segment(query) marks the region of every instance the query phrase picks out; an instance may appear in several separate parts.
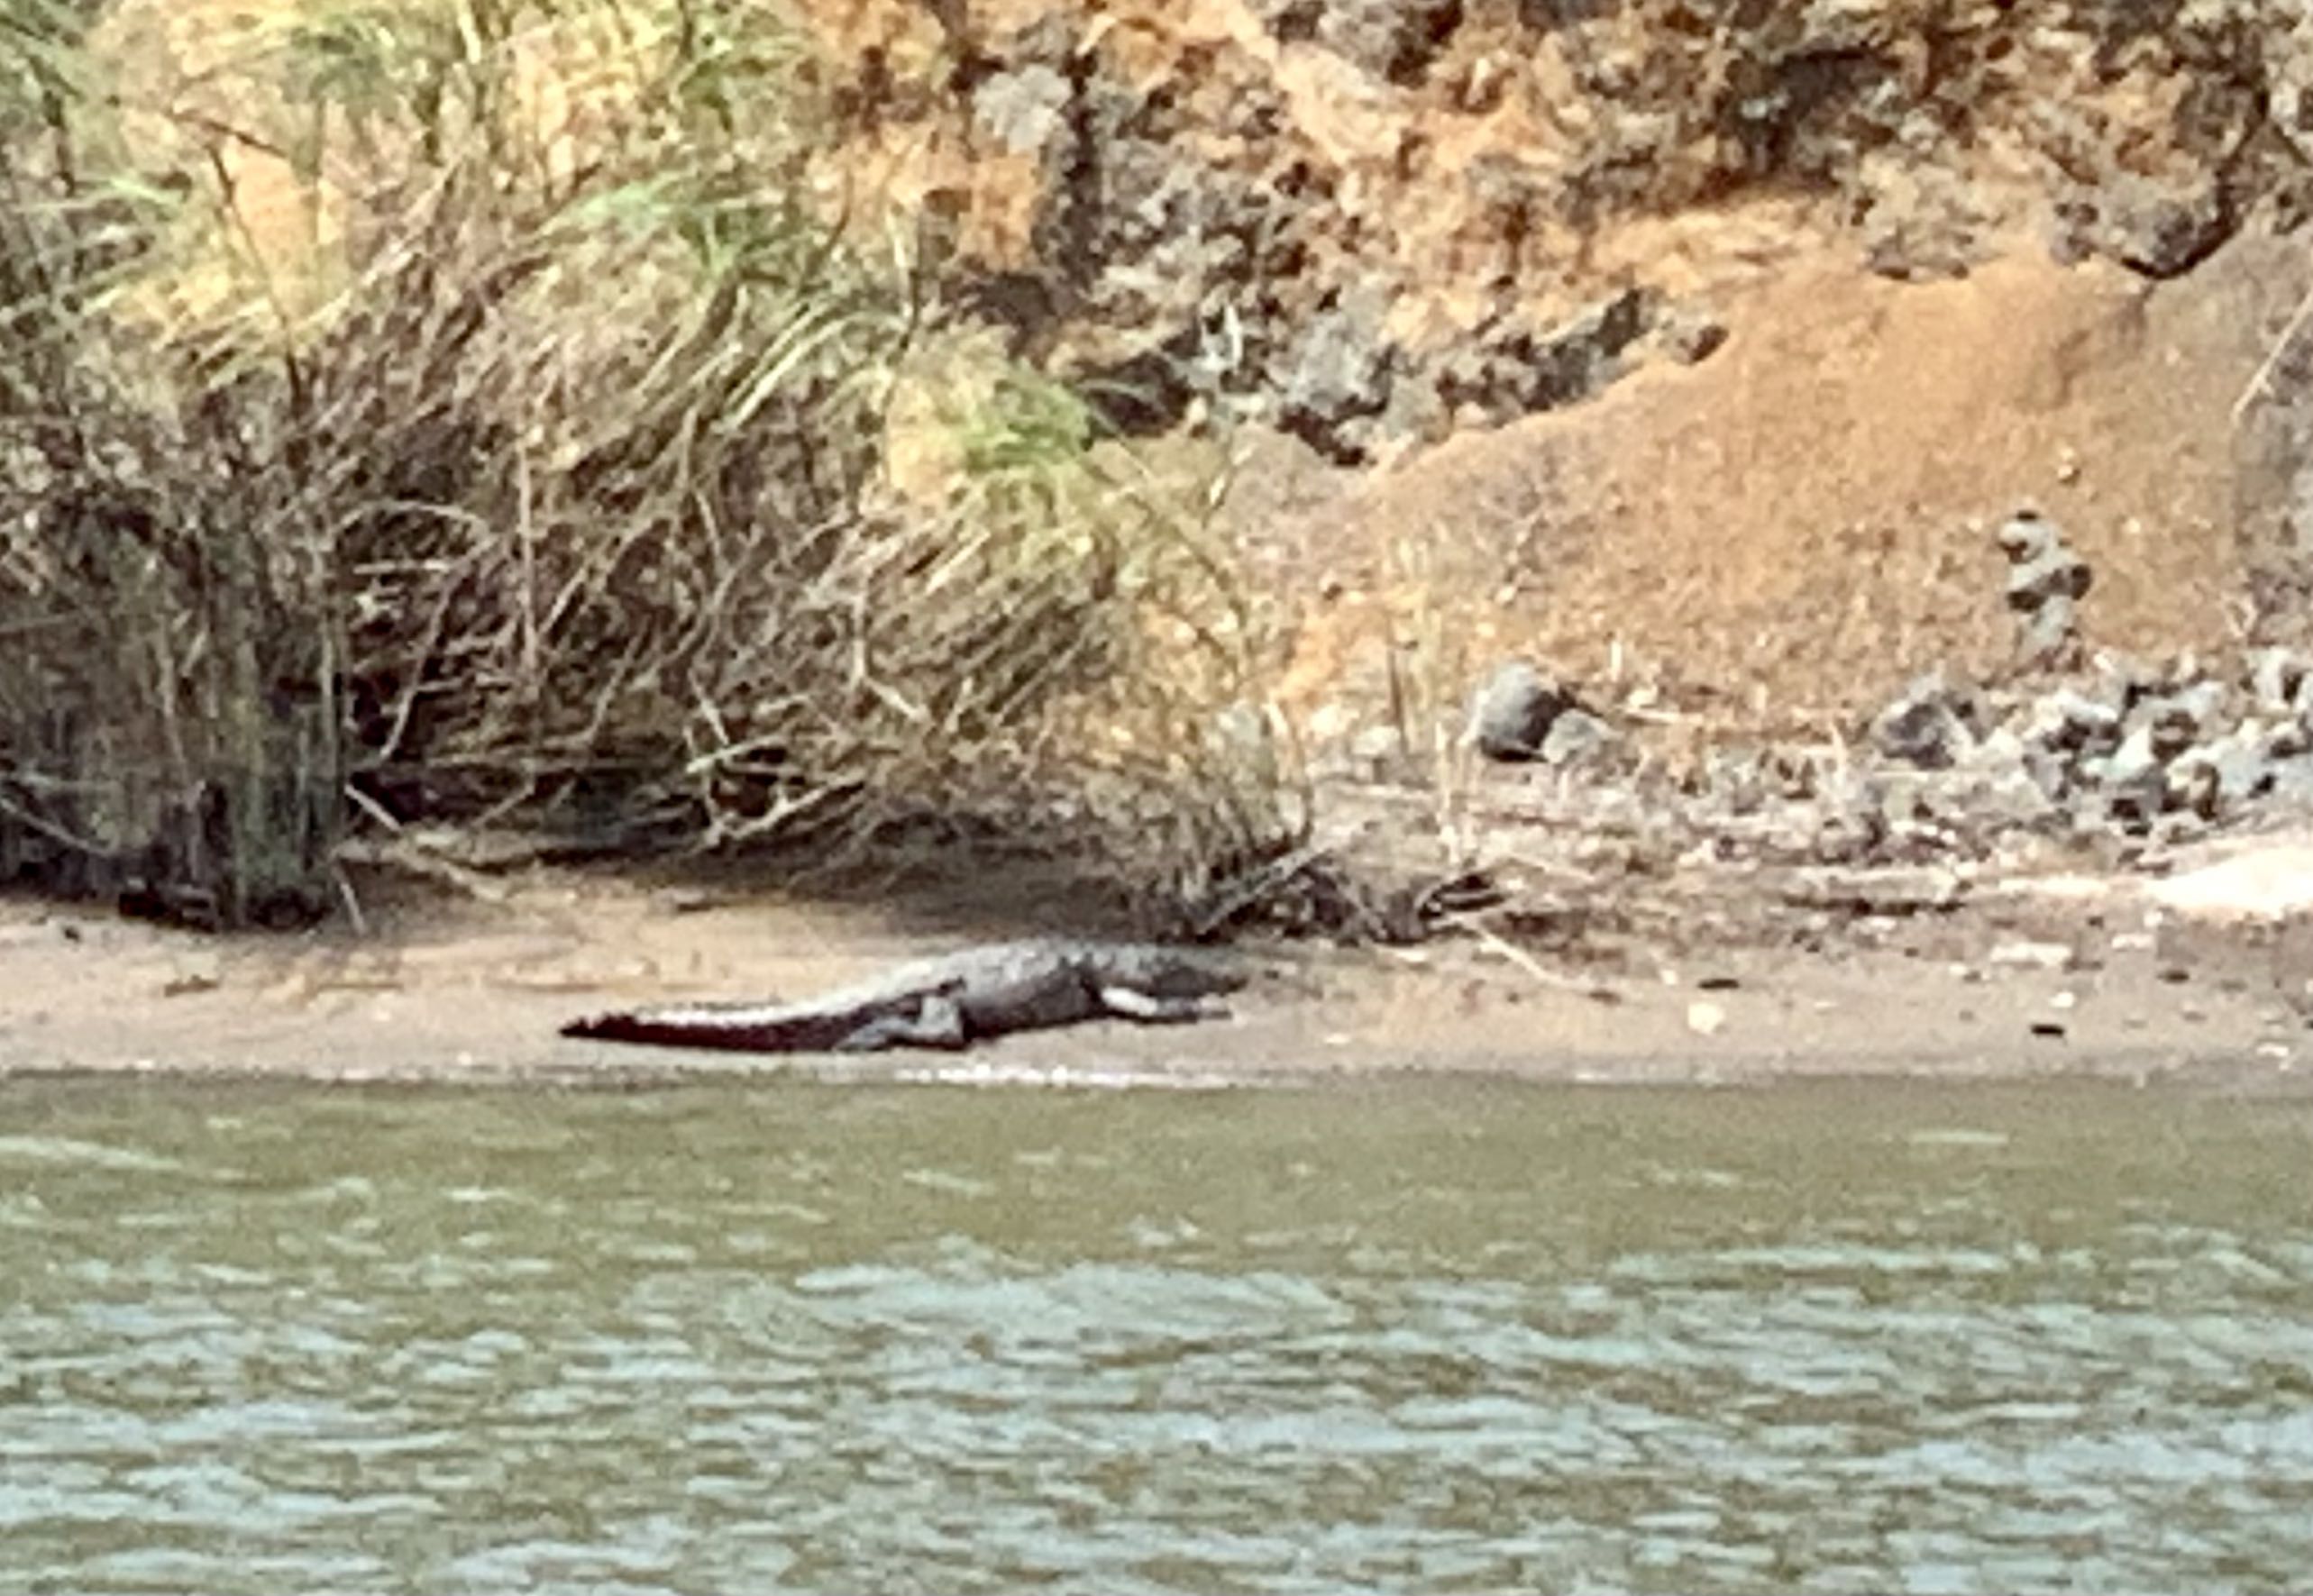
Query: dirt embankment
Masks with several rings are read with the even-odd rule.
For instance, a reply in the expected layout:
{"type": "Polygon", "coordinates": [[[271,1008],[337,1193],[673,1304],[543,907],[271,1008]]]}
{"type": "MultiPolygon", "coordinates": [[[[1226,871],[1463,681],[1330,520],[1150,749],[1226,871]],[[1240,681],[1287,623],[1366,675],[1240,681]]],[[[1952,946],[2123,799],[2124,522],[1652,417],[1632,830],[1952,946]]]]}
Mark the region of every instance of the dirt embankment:
{"type": "MultiPolygon", "coordinates": [[[[2309,279],[2291,229],[2308,194],[2302,88],[2313,77],[2313,26],[2299,5],[2121,6],[1895,0],[1861,5],[1720,7],[1674,0],[1197,1],[1186,5],[856,5],[814,10],[845,131],[826,179],[847,196],[943,218],[949,271],[967,302],[1055,368],[1117,394],[1116,418],[1145,433],[1226,410],[1260,424],[1237,519],[1295,637],[1288,699],[1354,723],[1385,697],[1391,648],[1435,632],[1471,654],[1534,653],[1578,676],[1655,679],[1723,719],[1789,728],[1851,714],[1930,661],[1988,668],[2002,646],[1990,528],[2023,501],[2057,516],[2100,573],[2091,642],[2153,653],[2226,643],[2285,576],[2295,463],[2287,363],[2243,404],[2309,279]]],[[[1456,684],[1474,667],[1459,655],[1413,667],[1456,684]]]]}

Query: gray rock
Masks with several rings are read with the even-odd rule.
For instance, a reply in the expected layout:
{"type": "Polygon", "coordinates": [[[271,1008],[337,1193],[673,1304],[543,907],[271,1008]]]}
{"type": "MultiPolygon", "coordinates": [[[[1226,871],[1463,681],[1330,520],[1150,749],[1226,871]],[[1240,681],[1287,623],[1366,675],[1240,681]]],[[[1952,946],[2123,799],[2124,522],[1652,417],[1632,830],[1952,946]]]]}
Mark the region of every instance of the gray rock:
{"type": "Polygon", "coordinates": [[[1968,750],[1953,773],[1964,780],[1952,791],[1956,811],[1972,818],[2010,825],[2026,825],[2049,814],[2065,781],[2064,766],[2043,750],[2032,747],[2013,728],[1997,725],[1968,750]]]}
{"type": "Polygon", "coordinates": [[[2313,752],[2313,731],[2302,718],[2290,718],[2269,726],[2252,722],[2244,723],[2244,731],[2253,730],[2259,748],[2270,763],[2313,752]]]}
{"type": "Polygon", "coordinates": [[[2076,606],[2071,598],[2058,595],[2027,613],[2019,627],[2017,646],[2020,661],[2029,668],[2068,669],[2077,664],[2080,648],[2076,606]]]}
{"type": "Polygon", "coordinates": [[[2118,714],[2126,715],[2144,698],[2161,689],[2163,680],[2158,670],[2144,661],[2107,651],[2098,653],[2084,690],[2098,701],[2111,706],[2118,714]]]}
{"type": "Polygon", "coordinates": [[[2220,724],[2228,695],[2222,683],[2207,679],[2191,682],[2140,699],[2125,719],[2127,736],[2145,734],[2153,757],[2164,764],[2213,733],[2220,724]]]}
{"type": "Polygon", "coordinates": [[[1541,755],[1544,743],[1554,724],[1576,706],[1568,689],[1525,661],[1509,661],[1496,668],[1473,698],[1470,720],[1471,735],[1482,753],[1491,759],[1508,762],[1532,760],[1541,755]]]}
{"type": "Polygon", "coordinates": [[[2167,762],[2156,750],[2154,728],[2148,723],[2139,725],[2125,737],[2118,748],[2102,764],[2098,779],[2107,785],[2124,786],[2140,780],[2146,774],[2160,771],[2167,762]]]}
{"type": "Polygon", "coordinates": [[[1871,743],[1886,756],[1924,771],[1952,768],[1974,743],[1980,713],[1971,696],[1950,682],[1941,670],[1932,670],[1915,679],[1895,701],[1883,709],[1871,725],[1871,743]]]}
{"type": "Polygon", "coordinates": [[[2108,818],[2132,830],[2146,827],[2168,807],[2170,794],[2166,763],[2155,751],[2153,728],[2146,725],[2131,733],[2107,760],[2085,762],[2082,770],[2091,774],[2105,802],[2108,818]]]}
{"type": "Polygon", "coordinates": [[[2034,699],[2021,726],[2020,736],[2031,746],[2067,755],[2107,753],[2116,747],[2122,735],[2123,710],[2103,698],[2094,698],[2068,684],[2034,699]]]}
{"type": "Polygon", "coordinates": [[[2271,714],[2291,715],[2299,713],[2301,696],[2313,679],[2313,663],[2296,650],[2281,647],[2269,647],[2252,652],[2247,659],[2246,682],[2260,709],[2271,714]]]}
{"type": "Polygon", "coordinates": [[[2076,606],[2092,584],[2092,571],[2064,543],[2060,530],[2035,511],[2025,508],[2002,525],[1996,539],[2011,565],[2004,588],[2007,606],[2021,616],[2017,646],[2021,661],[2029,668],[2070,668],[2077,663],[2079,653],[2076,606]]]}
{"type": "Polygon", "coordinates": [[[1336,460],[1353,464],[1363,450],[1345,443],[1344,428],[1352,422],[1380,415],[1388,405],[1392,384],[1392,351],[1384,332],[1391,295],[1385,285],[1371,282],[1349,293],[1311,322],[1295,345],[1280,386],[1280,418],[1284,427],[1336,460]]]}
{"type": "Polygon", "coordinates": [[[2273,765],[2256,733],[2244,736],[2237,733],[2185,752],[2170,766],[2173,802],[2209,820],[2236,811],[2272,789],[2273,765]]]}
{"type": "Polygon", "coordinates": [[[1373,74],[1401,85],[1415,82],[1444,47],[1462,21],[1462,0],[1325,0],[1312,29],[1317,42],[1373,74]]]}
{"type": "Polygon", "coordinates": [[[2060,600],[2076,601],[2086,596],[2093,582],[2092,570],[2076,555],[2062,544],[2029,560],[2013,563],[2006,586],[2006,597],[2009,608],[2027,612],[2036,610],[2060,600]]]}
{"type": "Polygon", "coordinates": [[[1655,294],[1634,287],[1595,304],[1562,324],[1541,329],[1522,314],[1506,315],[1485,328],[1438,366],[1437,387],[1440,399],[1451,408],[1467,408],[1487,423],[1499,425],[1526,415],[1560,407],[1594,396],[1623,372],[1623,353],[1652,327],[1659,308],[1655,294]]]}
{"type": "Polygon", "coordinates": [[[1719,318],[1704,312],[1681,307],[1666,315],[1657,334],[1663,348],[1681,364],[1697,365],[1722,348],[1730,335],[1729,328],[1719,318]]]}
{"type": "Polygon", "coordinates": [[[1014,154],[1043,150],[1061,126],[1072,91],[1068,79],[1050,66],[1035,64],[1017,71],[994,74],[983,81],[973,94],[974,120],[1014,154]]]}
{"type": "Polygon", "coordinates": [[[2293,810],[2313,811],[2313,755],[2301,755],[2272,762],[2269,767],[2269,779],[2266,793],[2270,802],[2293,810]]]}
{"type": "Polygon", "coordinates": [[[1552,766],[1566,767],[1589,761],[1612,745],[1615,739],[1614,728],[1603,719],[1577,707],[1568,707],[1552,719],[1540,744],[1540,758],[1552,766]]]}
{"type": "Polygon", "coordinates": [[[2021,565],[2045,558],[2062,545],[2061,531],[2034,509],[2024,508],[2003,524],[1995,535],[1995,542],[2012,565],[2021,565]]]}
{"type": "Polygon", "coordinates": [[[2240,219],[2216,167],[2200,169],[2183,183],[2164,184],[2140,174],[2115,171],[2098,186],[2061,207],[2074,246],[2099,253],[2148,277],[2165,279],[2181,275],[2215,252],[2237,228],[2240,219]]]}

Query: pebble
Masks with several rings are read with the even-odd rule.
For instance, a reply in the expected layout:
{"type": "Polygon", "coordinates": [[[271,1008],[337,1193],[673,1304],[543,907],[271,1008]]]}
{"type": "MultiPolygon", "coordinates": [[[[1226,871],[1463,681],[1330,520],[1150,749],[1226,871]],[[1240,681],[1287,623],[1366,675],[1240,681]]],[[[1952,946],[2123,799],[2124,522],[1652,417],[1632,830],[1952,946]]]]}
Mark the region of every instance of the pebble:
{"type": "Polygon", "coordinates": [[[1986,960],[1993,965],[2056,971],[2069,967],[2074,961],[2074,951],[2065,944],[2018,940],[1998,944],[1989,951],[1986,960]]]}

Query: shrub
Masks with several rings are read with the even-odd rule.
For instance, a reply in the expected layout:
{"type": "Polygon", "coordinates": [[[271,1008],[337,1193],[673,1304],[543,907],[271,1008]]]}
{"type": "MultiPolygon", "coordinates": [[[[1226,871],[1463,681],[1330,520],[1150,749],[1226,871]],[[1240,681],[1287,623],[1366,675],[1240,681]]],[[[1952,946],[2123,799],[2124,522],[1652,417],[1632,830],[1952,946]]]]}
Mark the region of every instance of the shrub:
{"type": "Polygon", "coordinates": [[[0,867],[225,924],[323,907],[334,847],[355,810],[379,824],[517,817],[619,842],[796,843],[870,851],[901,821],[1039,843],[1143,893],[1175,899],[1295,834],[1294,782],[1259,693],[1257,629],[1202,503],[1182,504],[1099,438],[1074,397],[994,357],[944,316],[910,239],[860,242],[810,203],[815,125],[796,40],[747,0],[429,1],[289,6],[161,117],[96,82],[82,18],[52,11],[1,41],[0,284],[7,294],[0,432],[0,867]],[[900,492],[891,468],[901,398],[948,461],[929,491],[900,492]]]}

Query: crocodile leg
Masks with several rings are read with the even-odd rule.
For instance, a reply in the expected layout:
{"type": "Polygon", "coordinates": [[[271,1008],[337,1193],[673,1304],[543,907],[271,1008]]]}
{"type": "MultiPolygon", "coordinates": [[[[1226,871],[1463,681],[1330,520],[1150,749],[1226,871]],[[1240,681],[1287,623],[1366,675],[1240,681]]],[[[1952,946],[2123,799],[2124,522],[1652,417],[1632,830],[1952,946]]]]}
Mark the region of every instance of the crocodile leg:
{"type": "Polygon", "coordinates": [[[1133,989],[1122,987],[1101,987],[1098,991],[1099,1000],[1107,1012],[1144,1024],[1184,1024],[1227,1015],[1226,1006],[1216,999],[1203,997],[1168,998],[1154,996],[1133,989]]]}
{"type": "Polygon", "coordinates": [[[837,1052],[864,1052],[906,1046],[953,1051],[964,1048],[969,1041],[961,1009],[951,997],[937,994],[923,999],[913,1013],[887,1016],[864,1023],[837,1044],[837,1052]]]}

